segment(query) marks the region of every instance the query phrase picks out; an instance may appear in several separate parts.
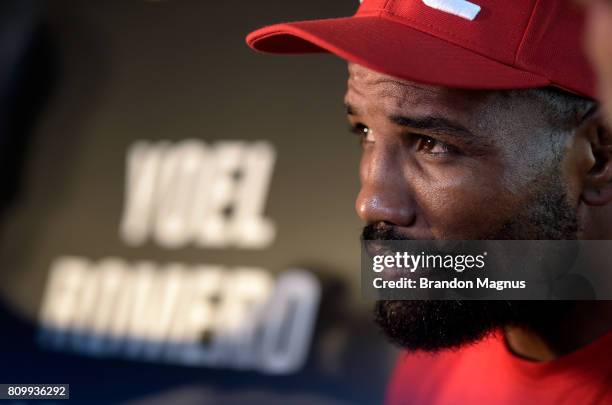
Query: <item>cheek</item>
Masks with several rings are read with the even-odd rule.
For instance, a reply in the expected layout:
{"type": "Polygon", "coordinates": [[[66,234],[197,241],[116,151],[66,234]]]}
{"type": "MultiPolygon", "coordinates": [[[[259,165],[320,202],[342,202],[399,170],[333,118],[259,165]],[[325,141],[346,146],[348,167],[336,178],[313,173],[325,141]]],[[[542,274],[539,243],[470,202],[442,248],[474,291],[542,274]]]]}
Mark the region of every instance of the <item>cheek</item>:
{"type": "Polygon", "coordinates": [[[422,178],[415,183],[415,195],[422,215],[432,233],[436,238],[445,239],[479,239],[502,226],[510,217],[520,204],[512,193],[505,189],[500,181],[501,174],[490,169],[480,170],[449,170],[443,175],[422,178]]]}

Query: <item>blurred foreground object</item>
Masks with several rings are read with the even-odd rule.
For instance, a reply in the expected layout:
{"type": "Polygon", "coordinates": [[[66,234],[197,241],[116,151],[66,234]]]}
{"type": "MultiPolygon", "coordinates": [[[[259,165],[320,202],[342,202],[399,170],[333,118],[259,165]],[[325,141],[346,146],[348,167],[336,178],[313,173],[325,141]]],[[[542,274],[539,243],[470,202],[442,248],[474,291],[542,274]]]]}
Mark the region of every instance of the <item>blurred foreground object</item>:
{"type": "Polygon", "coordinates": [[[599,95],[609,123],[612,123],[612,1],[608,0],[594,0],[586,3],[587,11],[587,28],[585,38],[585,42],[587,52],[592,62],[599,79],[598,86],[599,95]]]}

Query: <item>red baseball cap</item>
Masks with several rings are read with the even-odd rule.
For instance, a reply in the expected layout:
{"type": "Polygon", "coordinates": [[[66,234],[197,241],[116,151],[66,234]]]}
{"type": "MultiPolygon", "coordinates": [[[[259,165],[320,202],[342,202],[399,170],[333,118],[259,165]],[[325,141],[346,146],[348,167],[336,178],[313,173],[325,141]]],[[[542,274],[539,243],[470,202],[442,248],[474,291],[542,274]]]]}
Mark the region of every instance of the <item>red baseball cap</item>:
{"type": "Polygon", "coordinates": [[[252,49],[268,53],[301,53],[328,52],[376,71],[405,80],[448,87],[478,89],[513,89],[554,86],[595,99],[595,78],[582,48],[583,16],[579,9],[566,0],[363,0],[355,15],[351,17],[284,23],[261,28],[248,35],[247,42],[252,49]]]}

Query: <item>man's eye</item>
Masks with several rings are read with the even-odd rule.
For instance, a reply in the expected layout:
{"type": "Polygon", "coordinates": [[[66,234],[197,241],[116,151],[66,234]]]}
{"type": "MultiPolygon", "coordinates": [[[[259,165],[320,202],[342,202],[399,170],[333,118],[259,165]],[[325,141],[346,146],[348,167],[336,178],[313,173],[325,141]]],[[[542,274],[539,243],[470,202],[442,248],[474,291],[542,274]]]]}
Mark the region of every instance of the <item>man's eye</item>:
{"type": "Polygon", "coordinates": [[[422,135],[418,137],[416,145],[417,151],[422,152],[428,154],[437,155],[448,154],[452,152],[451,148],[446,144],[435,139],[427,136],[422,135]]]}
{"type": "Polygon", "coordinates": [[[362,140],[362,141],[369,142],[373,142],[374,140],[373,133],[371,129],[363,124],[359,123],[352,126],[351,127],[351,132],[359,136],[362,140]]]}

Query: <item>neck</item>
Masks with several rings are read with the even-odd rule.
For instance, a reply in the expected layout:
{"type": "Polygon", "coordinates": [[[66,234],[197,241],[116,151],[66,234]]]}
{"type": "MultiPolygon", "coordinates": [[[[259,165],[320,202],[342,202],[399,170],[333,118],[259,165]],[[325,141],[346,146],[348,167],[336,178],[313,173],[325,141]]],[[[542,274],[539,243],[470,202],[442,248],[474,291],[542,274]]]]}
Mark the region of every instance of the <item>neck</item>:
{"type": "Polygon", "coordinates": [[[612,301],[582,301],[577,303],[572,311],[557,324],[543,332],[531,328],[519,326],[510,326],[505,329],[505,337],[510,350],[517,356],[538,362],[549,361],[572,352],[592,342],[603,335],[612,330],[612,301]]]}

